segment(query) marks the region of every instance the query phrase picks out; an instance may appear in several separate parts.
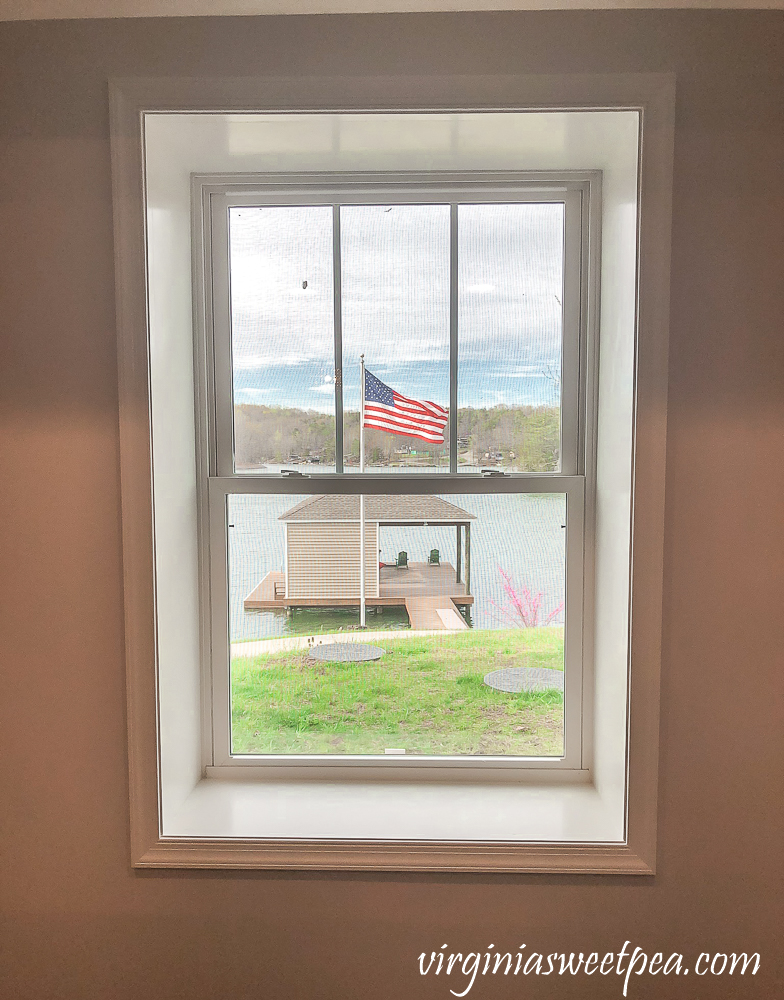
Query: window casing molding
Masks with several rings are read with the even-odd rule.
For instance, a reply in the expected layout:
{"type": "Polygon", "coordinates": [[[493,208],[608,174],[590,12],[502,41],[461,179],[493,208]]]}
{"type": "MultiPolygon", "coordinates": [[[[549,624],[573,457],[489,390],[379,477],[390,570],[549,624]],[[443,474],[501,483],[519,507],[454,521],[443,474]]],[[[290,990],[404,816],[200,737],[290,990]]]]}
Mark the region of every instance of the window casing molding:
{"type": "MultiPolygon", "coordinates": [[[[629,77],[392,81],[348,81],[330,80],[325,89],[311,81],[123,81],[112,87],[112,125],[120,346],[121,420],[132,836],[133,863],[149,867],[339,867],[543,871],[600,871],[651,872],[654,868],[666,370],[668,265],[673,91],[670,77],[629,77]],[[359,815],[353,816],[355,838],[338,827],[299,837],[290,825],[303,801],[291,808],[292,785],[204,779],[204,760],[192,761],[172,781],[165,776],[165,760],[177,752],[160,722],[171,679],[159,668],[169,654],[155,618],[160,609],[160,559],[155,546],[153,525],[163,488],[150,489],[155,479],[150,438],[156,386],[148,373],[157,348],[153,334],[156,290],[150,289],[150,321],[147,308],[148,276],[143,269],[154,205],[144,225],[143,116],[169,112],[248,112],[252,109],[318,108],[329,111],[325,94],[342,109],[355,107],[379,113],[389,106],[391,91],[397,104],[422,111],[418,93],[428,93],[430,107],[525,109],[550,114],[576,109],[632,111],[640,115],[642,128],[637,237],[639,260],[636,332],[644,328],[645,338],[635,335],[635,403],[631,599],[635,609],[629,645],[634,683],[628,694],[628,741],[624,742],[625,779],[604,791],[623,806],[622,829],[610,837],[602,824],[600,776],[608,755],[619,747],[597,746],[593,784],[564,788],[553,782],[524,793],[563,818],[549,831],[532,820],[519,823],[514,836],[503,835],[503,821],[493,837],[475,829],[459,840],[423,826],[415,788],[405,786],[411,821],[393,836],[378,836],[359,815]],[[221,801],[236,818],[244,808],[257,812],[246,824],[202,820],[221,801]],[[266,816],[280,819],[277,829],[260,832],[258,789],[267,789],[266,816]],[[282,813],[275,802],[287,794],[290,800],[282,813]],[[582,815],[579,824],[569,818],[575,808],[582,815]]],[[[508,791],[506,785],[462,788],[479,814],[508,791]]],[[[379,810],[399,808],[383,801],[395,790],[379,790],[379,810]]],[[[325,801],[315,797],[311,808],[324,814],[325,801]]],[[[603,295],[619,292],[603,281],[603,295]]],[[[598,613],[597,633],[607,627],[598,613]]]]}

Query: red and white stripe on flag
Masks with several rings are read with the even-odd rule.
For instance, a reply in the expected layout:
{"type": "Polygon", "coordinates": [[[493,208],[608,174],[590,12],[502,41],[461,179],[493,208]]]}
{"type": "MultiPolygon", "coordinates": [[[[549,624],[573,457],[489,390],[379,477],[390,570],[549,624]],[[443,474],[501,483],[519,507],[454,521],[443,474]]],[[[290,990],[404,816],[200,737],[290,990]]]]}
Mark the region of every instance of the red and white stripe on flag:
{"type": "Polygon", "coordinates": [[[416,437],[431,443],[444,444],[444,429],[448,421],[448,410],[436,403],[411,399],[391,389],[370,373],[366,372],[364,427],[375,428],[393,434],[416,437]]]}

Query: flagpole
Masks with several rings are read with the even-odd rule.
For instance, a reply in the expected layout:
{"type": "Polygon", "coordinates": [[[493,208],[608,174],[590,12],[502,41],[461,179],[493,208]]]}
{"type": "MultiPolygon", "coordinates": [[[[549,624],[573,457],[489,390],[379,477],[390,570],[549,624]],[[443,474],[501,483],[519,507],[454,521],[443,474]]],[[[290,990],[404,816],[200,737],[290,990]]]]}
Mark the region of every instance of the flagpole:
{"type": "MultiPolygon", "coordinates": [[[[364,494],[360,494],[360,627],[364,628],[366,624],[365,579],[365,513],[364,494]]],[[[365,368],[364,353],[360,357],[361,373],[360,426],[360,472],[364,474],[365,466],[364,432],[365,410],[365,368]]]]}

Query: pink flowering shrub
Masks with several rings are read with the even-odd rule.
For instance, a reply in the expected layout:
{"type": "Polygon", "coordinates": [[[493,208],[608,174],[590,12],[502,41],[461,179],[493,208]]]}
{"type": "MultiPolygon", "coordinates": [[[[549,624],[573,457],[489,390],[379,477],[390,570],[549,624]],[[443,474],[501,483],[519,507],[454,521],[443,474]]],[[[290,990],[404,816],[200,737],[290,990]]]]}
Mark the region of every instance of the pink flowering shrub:
{"type": "Polygon", "coordinates": [[[501,605],[494,601],[492,602],[498,609],[505,620],[515,627],[528,628],[551,624],[564,609],[564,601],[560,602],[553,610],[545,615],[542,610],[543,591],[535,594],[524,584],[521,589],[517,590],[509,573],[499,566],[498,568],[504,582],[503,587],[508,603],[501,605]],[[544,616],[540,622],[540,615],[544,616]]]}

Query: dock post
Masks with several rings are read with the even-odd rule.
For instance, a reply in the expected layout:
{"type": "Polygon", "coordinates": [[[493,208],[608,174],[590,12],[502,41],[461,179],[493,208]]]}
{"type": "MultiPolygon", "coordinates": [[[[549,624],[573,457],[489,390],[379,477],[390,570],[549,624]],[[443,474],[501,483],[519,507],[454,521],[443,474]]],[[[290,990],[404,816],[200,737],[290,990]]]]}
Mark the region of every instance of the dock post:
{"type": "Polygon", "coordinates": [[[470,595],[471,591],[470,586],[470,523],[466,523],[465,528],[466,533],[465,558],[466,563],[465,574],[466,580],[465,584],[466,588],[466,596],[470,595]]]}
{"type": "Polygon", "coordinates": [[[457,583],[461,582],[462,569],[461,565],[462,559],[462,546],[461,525],[457,523],[456,528],[456,581],[457,583]]]}

